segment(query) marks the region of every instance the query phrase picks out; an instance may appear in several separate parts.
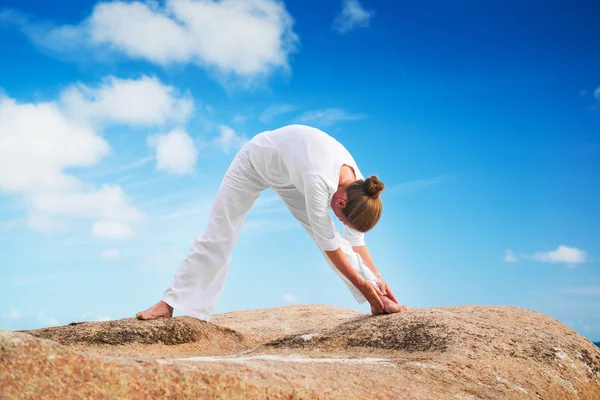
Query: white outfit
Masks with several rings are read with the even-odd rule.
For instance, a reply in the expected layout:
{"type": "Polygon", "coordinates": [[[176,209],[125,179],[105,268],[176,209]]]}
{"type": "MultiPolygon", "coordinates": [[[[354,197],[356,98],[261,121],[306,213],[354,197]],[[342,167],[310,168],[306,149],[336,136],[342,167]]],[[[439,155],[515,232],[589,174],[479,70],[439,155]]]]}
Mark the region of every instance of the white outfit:
{"type": "Polygon", "coordinates": [[[337,191],[341,166],[346,164],[352,167],[358,179],[364,179],[350,153],[337,140],[317,129],[301,125],[292,125],[258,134],[242,147],[233,160],[220,186],[204,233],[196,239],[161,300],[184,314],[208,321],[219,298],[225,281],[233,248],[236,243],[245,216],[263,190],[270,188],[283,200],[292,214],[308,232],[321,250],[328,264],[346,284],[359,305],[367,300],[335,266],[324,252],[341,248],[351,265],[363,279],[376,283],[376,278],[352,247],[364,245],[364,234],[345,226],[343,236],[337,231],[328,211],[333,194],[337,191]]]}

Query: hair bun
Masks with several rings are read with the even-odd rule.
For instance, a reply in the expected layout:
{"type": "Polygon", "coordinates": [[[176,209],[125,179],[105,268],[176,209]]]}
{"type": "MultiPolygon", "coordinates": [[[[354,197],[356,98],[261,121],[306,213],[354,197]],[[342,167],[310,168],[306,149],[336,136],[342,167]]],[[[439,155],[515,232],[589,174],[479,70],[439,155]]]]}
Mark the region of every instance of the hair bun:
{"type": "Polygon", "coordinates": [[[381,193],[384,189],[384,183],[379,180],[377,176],[373,175],[364,181],[364,189],[368,195],[375,199],[377,199],[381,193]]]}

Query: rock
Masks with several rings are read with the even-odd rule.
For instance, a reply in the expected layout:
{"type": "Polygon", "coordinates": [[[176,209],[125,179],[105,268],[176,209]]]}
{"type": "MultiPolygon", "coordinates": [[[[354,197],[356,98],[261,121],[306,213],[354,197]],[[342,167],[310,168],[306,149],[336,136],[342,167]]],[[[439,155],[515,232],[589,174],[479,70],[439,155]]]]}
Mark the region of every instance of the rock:
{"type": "Polygon", "coordinates": [[[64,326],[47,328],[22,332],[44,339],[49,339],[67,346],[101,355],[158,357],[163,356],[177,356],[205,354],[224,354],[235,353],[255,346],[259,342],[227,327],[223,327],[194,318],[185,316],[167,319],[163,318],[154,320],[144,321],[133,318],[129,318],[113,321],[91,322],[77,322],[64,326]]]}
{"type": "Polygon", "coordinates": [[[140,322],[127,320],[78,325],[34,331],[38,336],[51,337],[66,345],[17,332],[0,332],[0,397],[10,399],[41,393],[52,398],[86,397],[91,398],[285,398],[289,399],[314,398],[511,399],[600,399],[600,349],[568,327],[545,315],[520,308],[467,306],[413,309],[403,313],[373,317],[343,309],[305,305],[215,315],[208,323],[190,318],[140,322]],[[146,356],[154,347],[183,348],[199,342],[193,353],[179,352],[152,359],[146,356]],[[111,357],[98,356],[97,346],[117,348],[134,345],[136,353],[111,353],[111,357]],[[219,355],[219,342],[231,343],[236,340],[241,349],[233,356],[229,343],[219,355]],[[260,337],[269,339],[254,348],[251,341],[260,337]],[[225,323],[236,331],[212,323],[225,323]],[[289,333],[273,339],[285,330],[289,333]]]}
{"type": "Polygon", "coordinates": [[[291,305],[287,306],[264,309],[237,311],[213,315],[209,321],[220,326],[225,326],[261,341],[271,340],[283,336],[315,329],[321,329],[335,326],[350,319],[363,317],[366,315],[357,311],[328,305],[291,305]]]}

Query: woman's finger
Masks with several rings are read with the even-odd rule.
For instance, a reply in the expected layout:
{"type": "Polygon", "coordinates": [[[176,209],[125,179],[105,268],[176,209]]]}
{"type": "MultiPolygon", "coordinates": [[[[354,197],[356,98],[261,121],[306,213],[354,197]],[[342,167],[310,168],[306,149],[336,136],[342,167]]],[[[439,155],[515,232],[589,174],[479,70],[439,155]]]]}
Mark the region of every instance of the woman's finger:
{"type": "Polygon", "coordinates": [[[375,285],[371,285],[371,287],[368,294],[365,296],[369,302],[380,313],[384,311],[384,305],[382,300],[380,296],[377,291],[378,291],[378,289],[375,285]]]}
{"type": "Polygon", "coordinates": [[[384,304],[382,300],[379,295],[375,295],[374,298],[377,304],[376,307],[380,313],[384,311],[384,304]]]}
{"type": "Polygon", "coordinates": [[[385,282],[379,281],[377,281],[377,284],[379,288],[383,294],[384,295],[386,295],[386,286],[385,282]]]}
{"type": "Polygon", "coordinates": [[[383,296],[382,290],[380,289],[378,285],[373,285],[371,286],[375,289],[376,293],[380,296],[383,296]]]}
{"type": "Polygon", "coordinates": [[[397,299],[396,298],[389,288],[389,285],[387,288],[387,296],[393,301],[398,304],[399,304],[397,299]]]}

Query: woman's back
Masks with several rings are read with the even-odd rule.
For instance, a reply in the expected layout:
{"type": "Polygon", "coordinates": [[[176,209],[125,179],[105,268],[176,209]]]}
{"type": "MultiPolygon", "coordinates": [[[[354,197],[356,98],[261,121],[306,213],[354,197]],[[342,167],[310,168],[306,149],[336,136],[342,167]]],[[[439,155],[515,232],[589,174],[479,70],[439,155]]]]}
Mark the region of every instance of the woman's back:
{"type": "Polygon", "coordinates": [[[357,179],[363,179],[352,156],[344,146],[334,138],[319,129],[303,125],[289,125],[272,131],[265,131],[253,137],[250,142],[254,149],[251,159],[253,164],[263,179],[275,187],[288,185],[292,184],[302,191],[303,187],[303,175],[308,174],[318,174],[326,176],[332,185],[337,185],[339,169],[343,163],[352,166],[357,172],[357,179]]]}

